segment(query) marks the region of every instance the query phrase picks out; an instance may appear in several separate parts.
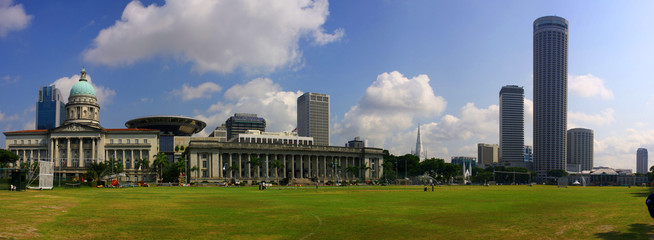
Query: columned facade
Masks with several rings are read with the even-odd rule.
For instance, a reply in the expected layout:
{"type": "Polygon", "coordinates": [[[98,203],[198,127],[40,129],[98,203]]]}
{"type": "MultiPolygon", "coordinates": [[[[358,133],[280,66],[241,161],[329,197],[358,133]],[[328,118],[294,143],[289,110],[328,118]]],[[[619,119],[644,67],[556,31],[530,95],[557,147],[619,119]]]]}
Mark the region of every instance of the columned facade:
{"type": "Polygon", "coordinates": [[[370,181],[379,179],[383,173],[383,150],[378,148],[352,148],[328,146],[301,146],[270,144],[242,143],[227,143],[208,138],[192,139],[184,154],[189,161],[188,169],[198,166],[199,171],[191,173],[191,179],[195,181],[228,181],[232,180],[244,181],[248,183],[264,181],[278,181],[284,179],[290,182],[296,182],[359,181],[370,181]],[[250,161],[254,158],[260,159],[257,165],[257,161],[250,161]]]}

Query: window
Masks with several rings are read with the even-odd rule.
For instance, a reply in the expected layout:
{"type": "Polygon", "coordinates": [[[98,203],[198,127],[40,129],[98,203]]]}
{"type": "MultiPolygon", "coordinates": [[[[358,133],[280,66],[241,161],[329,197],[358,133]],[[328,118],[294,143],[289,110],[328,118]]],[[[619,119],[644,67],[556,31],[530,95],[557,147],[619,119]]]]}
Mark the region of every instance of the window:
{"type": "Polygon", "coordinates": [[[205,159],[207,158],[207,154],[202,154],[202,158],[205,159]]]}
{"type": "Polygon", "coordinates": [[[113,144],[114,143],[114,139],[110,139],[110,144],[113,144]]]}
{"type": "Polygon", "coordinates": [[[139,142],[139,140],[137,139],[135,139],[135,144],[138,144],[139,142]]]}
{"type": "Polygon", "coordinates": [[[24,140],[21,140],[21,144],[24,144],[24,140]]]}
{"type": "Polygon", "coordinates": [[[31,144],[31,140],[28,140],[28,144],[31,144]]]}
{"type": "Polygon", "coordinates": [[[130,139],[127,139],[126,142],[128,144],[130,144],[130,139]]]}
{"type": "Polygon", "coordinates": [[[147,144],[148,143],[146,138],[145,140],[144,138],[143,143],[147,144]]]}
{"type": "Polygon", "coordinates": [[[203,170],[202,173],[202,177],[208,177],[208,171],[207,170],[203,170]]]}
{"type": "Polygon", "coordinates": [[[202,163],[202,167],[205,168],[207,168],[207,164],[208,166],[207,161],[203,161],[202,163]]]}
{"type": "Polygon", "coordinates": [[[13,143],[16,144],[17,144],[17,140],[14,140],[13,143]]]}
{"type": "Polygon", "coordinates": [[[122,139],[119,139],[118,142],[120,144],[122,144],[122,139]]]}

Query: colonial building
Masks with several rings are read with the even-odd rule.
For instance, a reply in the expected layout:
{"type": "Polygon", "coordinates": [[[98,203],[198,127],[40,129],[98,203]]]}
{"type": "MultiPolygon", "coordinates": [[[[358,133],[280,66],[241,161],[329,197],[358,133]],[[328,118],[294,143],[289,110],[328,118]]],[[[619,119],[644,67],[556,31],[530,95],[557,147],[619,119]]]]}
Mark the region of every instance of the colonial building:
{"type": "Polygon", "coordinates": [[[112,158],[124,166],[126,177],[121,180],[134,181],[143,174],[138,170],[136,160],[144,158],[149,159],[157,153],[159,130],[133,128],[121,129],[108,129],[101,127],[99,119],[100,107],[93,87],[86,78],[86,73],[83,68],[79,81],[71,89],[65,109],[66,118],[63,125],[55,128],[38,130],[26,130],[5,132],[7,149],[17,154],[20,158],[16,164],[25,163],[33,163],[40,160],[55,162],[55,174],[68,179],[78,176],[86,172],[86,168],[89,164],[108,161],[112,158]]]}
{"type": "Polygon", "coordinates": [[[282,179],[292,182],[296,179],[309,179],[315,182],[363,180],[367,181],[379,179],[383,173],[383,149],[366,147],[362,148],[274,143],[264,143],[260,142],[252,143],[222,142],[215,138],[191,138],[189,145],[184,153],[189,161],[189,170],[196,166],[200,171],[190,173],[191,177],[200,181],[226,181],[233,179],[250,183],[254,181],[267,181],[282,179]],[[350,167],[356,167],[356,171],[347,170],[350,167]],[[257,159],[260,164],[255,163],[252,159],[257,159]],[[281,165],[272,164],[279,161],[281,165]]]}

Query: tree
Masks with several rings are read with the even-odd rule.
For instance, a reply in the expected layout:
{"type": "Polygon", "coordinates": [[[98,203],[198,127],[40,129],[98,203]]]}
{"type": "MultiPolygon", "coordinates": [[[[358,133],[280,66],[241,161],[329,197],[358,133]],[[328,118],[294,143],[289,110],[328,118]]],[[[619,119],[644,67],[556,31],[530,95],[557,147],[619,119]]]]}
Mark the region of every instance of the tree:
{"type": "Polygon", "coordinates": [[[4,150],[5,149],[0,149],[0,167],[8,167],[9,163],[12,163],[17,161],[20,157],[16,154],[10,151],[4,150]]]}
{"type": "MultiPolygon", "coordinates": [[[[334,179],[336,176],[337,178],[336,169],[340,169],[339,161],[334,159],[333,161],[332,159],[332,165],[333,175],[334,179]]],[[[333,180],[336,182],[336,179],[333,180]]]]}
{"type": "Polygon", "coordinates": [[[160,178],[163,174],[163,168],[165,168],[169,166],[169,158],[163,152],[159,152],[159,153],[153,156],[154,158],[153,164],[155,168],[155,172],[157,173],[157,178],[156,182],[158,183],[158,182],[160,178]]]}
{"type": "Polygon", "coordinates": [[[365,181],[366,181],[365,177],[366,175],[366,171],[370,170],[371,169],[368,165],[367,167],[367,163],[364,163],[358,168],[363,171],[362,175],[363,177],[361,178],[365,181]]]}
{"type": "Polygon", "coordinates": [[[562,177],[568,176],[568,172],[564,170],[560,169],[552,169],[547,171],[547,175],[553,177],[557,178],[562,177]]]}
{"type": "Polygon", "coordinates": [[[236,178],[235,175],[235,173],[239,171],[239,166],[237,165],[230,165],[232,166],[228,167],[228,170],[232,172],[232,176],[234,176],[234,180],[236,178]]]}
{"type": "Polygon", "coordinates": [[[192,172],[196,172],[196,181],[197,183],[197,179],[198,175],[197,177],[197,172],[199,172],[199,170],[198,166],[194,166],[189,170],[192,172]]]}
{"type": "Polygon", "coordinates": [[[380,180],[383,182],[385,182],[387,184],[396,180],[396,174],[394,170],[394,166],[393,162],[384,162],[382,166],[383,166],[383,173],[380,180]]]}
{"type": "Polygon", "coordinates": [[[85,174],[87,179],[88,179],[92,181],[98,181],[109,173],[109,164],[107,163],[101,163],[103,162],[97,163],[93,162],[87,166],[87,170],[85,174]]]}
{"type": "Polygon", "coordinates": [[[270,165],[274,170],[275,168],[275,176],[277,180],[278,185],[279,183],[279,173],[278,175],[279,169],[284,167],[284,164],[280,161],[277,159],[276,159],[272,161],[270,165]]]}
{"type": "Polygon", "coordinates": [[[461,166],[454,164],[448,163],[444,163],[442,171],[441,170],[444,180],[449,183],[450,183],[453,177],[459,175],[457,174],[461,172],[461,166]]]}
{"type": "Polygon", "coordinates": [[[258,178],[260,174],[260,168],[262,165],[263,164],[260,158],[253,156],[252,156],[248,162],[249,163],[251,167],[255,167],[256,169],[257,176],[256,177],[258,178]]]}
{"type": "Polygon", "coordinates": [[[174,150],[176,151],[174,152],[178,152],[180,149],[179,145],[176,145],[174,150]]]}
{"type": "Polygon", "coordinates": [[[350,167],[349,165],[346,169],[346,171],[349,173],[353,176],[355,176],[356,172],[360,169],[358,167],[350,165],[350,167]]]}
{"type": "Polygon", "coordinates": [[[440,180],[445,164],[444,160],[442,159],[430,158],[431,159],[426,159],[422,162],[419,163],[418,167],[423,174],[426,174],[438,181],[440,180]]]}

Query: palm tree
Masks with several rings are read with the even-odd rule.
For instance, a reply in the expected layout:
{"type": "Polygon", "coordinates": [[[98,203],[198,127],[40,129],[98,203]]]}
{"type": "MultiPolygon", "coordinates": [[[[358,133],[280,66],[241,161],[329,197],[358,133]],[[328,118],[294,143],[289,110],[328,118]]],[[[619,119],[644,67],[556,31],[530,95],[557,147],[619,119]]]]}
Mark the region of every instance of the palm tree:
{"type": "Polygon", "coordinates": [[[140,158],[142,159],[137,159],[136,165],[135,167],[141,171],[146,171],[150,169],[150,164],[149,159],[145,158],[140,158]]]}
{"type": "Polygon", "coordinates": [[[367,179],[365,178],[366,174],[366,171],[371,169],[371,167],[369,167],[368,168],[367,163],[363,163],[359,168],[363,171],[363,180],[366,181],[367,179]]]}
{"type": "Polygon", "coordinates": [[[360,169],[358,167],[354,166],[350,165],[352,166],[349,166],[346,168],[347,172],[351,174],[353,176],[355,176],[356,172],[360,169]]]}
{"type": "Polygon", "coordinates": [[[235,178],[233,179],[237,178],[234,176],[235,172],[238,172],[239,170],[239,166],[237,165],[232,165],[226,169],[228,169],[228,170],[232,172],[232,176],[235,178]]]}
{"type": "Polygon", "coordinates": [[[260,158],[252,156],[248,162],[250,165],[251,166],[256,167],[257,171],[256,169],[257,174],[256,174],[258,179],[260,174],[260,166],[262,166],[262,162],[260,158]]]}
{"type": "Polygon", "coordinates": [[[197,181],[197,172],[199,172],[199,168],[197,166],[193,166],[190,170],[192,172],[196,172],[196,183],[197,181]]]}
{"type": "Polygon", "coordinates": [[[278,185],[279,183],[279,174],[278,176],[279,169],[284,167],[284,164],[280,161],[278,159],[274,159],[276,160],[273,160],[270,166],[274,169],[275,169],[275,176],[277,180],[278,185]]]}
{"type": "Polygon", "coordinates": [[[157,174],[157,177],[156,182],[157,184],[161,175],[162,177],[163,172],[163,168],[169,166],[169,161],[168,156],[167,156],[162,152],[160,152],[152,157],[156,158],[155,159],[153,162],[154,167],[155,165],[155,170],[157,174]]]}
{"type": "Polygon", "coordinates": [[[106,175],[109,169],[109,164],[105,163],[98,163],[92,162],[91,164],[87,166],[87,170],[86,174],[88,178],[92,181],[97,181],[106,175]]]}
{"type": "Polygon", "coordinates": [[[337,178],[336,169],[337,169],[341,168],[340,167],[338,160],[333,160],[332,163],[333,172],[332,172],[333,174],[334,182],[336,182],[336,176],[337,178]]]}

